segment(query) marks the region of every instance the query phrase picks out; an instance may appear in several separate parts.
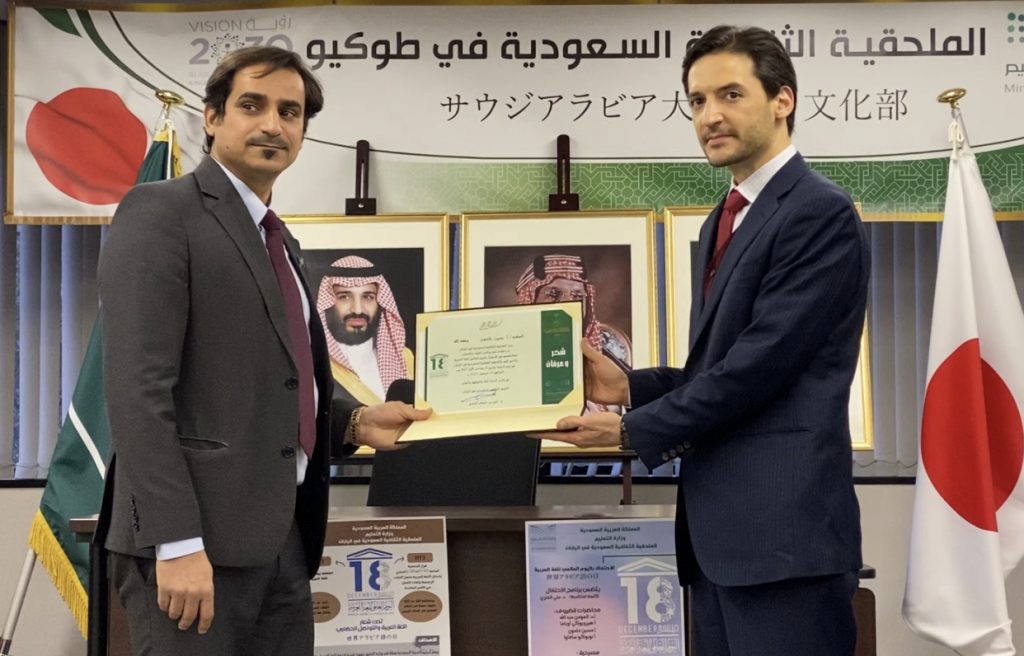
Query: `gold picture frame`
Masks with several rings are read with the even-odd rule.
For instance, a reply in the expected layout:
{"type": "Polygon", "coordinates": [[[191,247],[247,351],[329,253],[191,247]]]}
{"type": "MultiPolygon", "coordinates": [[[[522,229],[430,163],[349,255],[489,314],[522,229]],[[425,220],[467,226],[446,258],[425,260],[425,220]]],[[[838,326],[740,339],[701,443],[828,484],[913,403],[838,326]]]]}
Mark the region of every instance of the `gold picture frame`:
{"type": "MultiPolygon", "coordinates": [[[[404,348],[400,352],[406,365],[408,380],[414,376],[411,361],[415,346],[416,314],[423,312],[447,310],[450,304],[449,260],[450,256],[449,217],[443,213],[430,214],[399,214],[364,216],[324,215],[299,215],[282,217],[302,247],[303,264],[308,273],[314,302],[319,298],[318,290],[332,262],[342,257],[353,255],[369,260],[387,283],[405,331],[404,348]]],[[[371,405],[385,400],[338,360],[332,351],[331,361],[333,378],[362,404],[371,405]]],[[[394,381],[386,379],[381,368],[381,383],[386,393],[394,381]]],[[[327,324],[327,309],[310,308],[327,324]]],[[[361,446],[357,455],[370,455],[374,450],[361,446]]],[[[329,328],[325,325],[325,332],[330,340],[329,328]]]]}
{"type": "MultiPolygon", "coordinates": [[[[655,246],[655,212],[651,210],[624,209],[614,210],[559,212],[463,213],[459,222],[460,307],[467,308],[516,304],[520,302],[539,302],[534,298],[522,301],[519,296],[529,285],[530,273],[560,255],[578,263],[591,287],[587,297],[593,302],[587,331],[596,331],[614,353],[629,355],[622,358],[622,364],[630,369],[659,365],[657,258],[655,246]]],[[[573,457],[621,455],[617,449],[589,449],[584,451],[558,442],[543,442],[542,449],[545,455],[565,454],[573,457]]]]}

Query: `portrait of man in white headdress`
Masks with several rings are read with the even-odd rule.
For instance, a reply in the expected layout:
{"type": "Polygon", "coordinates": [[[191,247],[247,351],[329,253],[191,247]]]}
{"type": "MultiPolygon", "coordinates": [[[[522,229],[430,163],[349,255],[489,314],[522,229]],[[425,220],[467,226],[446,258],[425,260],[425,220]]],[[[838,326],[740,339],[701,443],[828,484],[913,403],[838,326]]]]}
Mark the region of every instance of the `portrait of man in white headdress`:
{"type": "Polygon", "coordinates": [[[413,354],[406,345],[406,330],[392,289],[379,268],[366,258],[356,255],[348,255],[333,261],[321,277],[315,308],[323,324],[335,380],[359,401],[371,405],[383,401],[391,384],[397,379],[409,379],[413,370],[413,354]]]}

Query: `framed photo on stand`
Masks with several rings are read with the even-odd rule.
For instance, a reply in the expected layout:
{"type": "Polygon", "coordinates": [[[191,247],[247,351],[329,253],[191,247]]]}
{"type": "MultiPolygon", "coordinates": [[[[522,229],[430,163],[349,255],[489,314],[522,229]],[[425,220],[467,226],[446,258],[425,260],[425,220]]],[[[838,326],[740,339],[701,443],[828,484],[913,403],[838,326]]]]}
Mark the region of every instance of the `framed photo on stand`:
{"type": "MultiPolygon", "coordinates": [[[[653,210],[603,210],[570,212],[468,213],[460,217],[460,308],[488,307],[578,300],[584,303],[584,338],[625,370],[658,365],[657,284],[653,210]]],[[[543,454],[571,454],[579,458],[581,450],[557,442],[543,443],[543,454]]],[[[618,406],[602,406],[588,402],[588,411],[621,410],[618,406]]],[[[609,449],[602,454],[606,457],[622,457],[618,451],[609,449]]],[[[591,456],[602,450],[592,449],[586,452],[591,456]]]]}
{"type": "MultiPolygon", "coordinates": [[[[404,384],[395,382],[412,380],[416,315],[421,312],[447,309],[449,304],[449,222],[446,213],[361,216],[309,215],[283,217],[290,231],[300,243],[315,305],[312,309],[323,325],[335,381],[364,405],[381,403],[404,384]]],[[[372,453],[371,449],[361,448],[358,453],[372,453]]]]}

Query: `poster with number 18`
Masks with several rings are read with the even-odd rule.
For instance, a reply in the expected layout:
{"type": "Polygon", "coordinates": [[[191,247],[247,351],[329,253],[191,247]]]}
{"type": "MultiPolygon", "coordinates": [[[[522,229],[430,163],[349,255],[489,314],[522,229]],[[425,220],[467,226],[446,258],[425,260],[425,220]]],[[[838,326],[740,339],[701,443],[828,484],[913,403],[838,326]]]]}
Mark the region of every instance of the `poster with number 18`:
{"type": "Polygon", "coordinates": [[[315,656],[451,656],[449,613],[446,526],[444,517],[397,518],[381,517],[370,519],[333,519],[328,524],[322,563],[311,584],[313,603],[315,656]]]}
{"type": "Polygon", "coordinates": [[[673,521],[669,519],[641,519],[637,520],[588,520],[526,523],[526,542],[529,644],[531,656],[679,656],[686,653],[683,595],[675,562],[673,521]]]}

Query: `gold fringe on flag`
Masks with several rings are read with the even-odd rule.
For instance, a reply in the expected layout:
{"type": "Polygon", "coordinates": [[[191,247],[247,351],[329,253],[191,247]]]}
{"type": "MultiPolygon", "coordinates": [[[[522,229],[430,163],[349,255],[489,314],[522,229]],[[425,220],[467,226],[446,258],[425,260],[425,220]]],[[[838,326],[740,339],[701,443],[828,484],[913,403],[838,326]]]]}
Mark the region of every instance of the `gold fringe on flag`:
{"type": "Polygon", "coordinates": [[[71,611],[84,638],[88,637],[88,596],[74,568],[41,512],[37,510],[31,526],[28,542],[52,580],[58,592],[71,611]]]}

